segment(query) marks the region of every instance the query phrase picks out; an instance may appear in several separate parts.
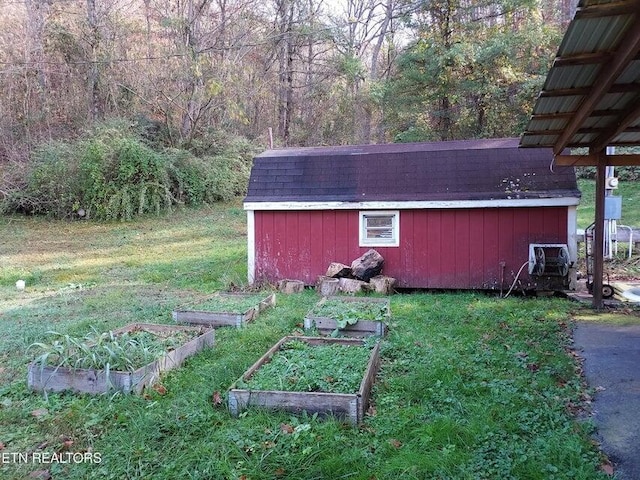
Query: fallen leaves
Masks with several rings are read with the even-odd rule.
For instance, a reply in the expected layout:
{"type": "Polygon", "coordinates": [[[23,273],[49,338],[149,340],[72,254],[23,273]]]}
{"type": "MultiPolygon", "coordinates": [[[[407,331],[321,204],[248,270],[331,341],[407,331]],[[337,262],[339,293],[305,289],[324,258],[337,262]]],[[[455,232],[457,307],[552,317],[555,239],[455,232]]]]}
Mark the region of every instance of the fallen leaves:
{"type": "Polygon", "coordinates": [[[61,443],[61,450],[68,450],[74,443],[74,441],[70,438],[63,435],[59,436],[61,443]]]}
{"type": "Polygon", "coordinates": [[[393,438],[389,440],[389,444],[395,448],[397,449],[401,447],[402,447],[403,443],[396,439],[394,439],[393,438]]]}
{"type": "Polygon", "coordinates": [[[167,390],[165,386],[161,384],[155,384],[153,387],[153,388],[158,394],[162,396],[166,394],[167,392],[167,390]]]}
{"type": "Polygon", "coordinates": [[[532,372],[537,372],[540,370],[540,366],[538,364],[534,363],[528,363],[526,366],[527,369],[532,372]]]}
{"type": "Polygon", "coordinates": [[[610,462],[606,462],[602,464],[601,463],[600,469],[602,472],[609,476],[613,476],[614,474],[614,470],[613,466],[610,462]]]}
{"type": "Polygon", "coordinates": [[[294,431],[294,427],[288,424],[282,423],[280,426],[280,431],[285,434],[292,434],[294,431]]]}
{"type": "Polygon", "coordinates": [[[29,474],[28,478],[32,479],[43,480],[49,480],[52,478],[51,474],[49,470],[38,470],[34,471],[29,474]]]}

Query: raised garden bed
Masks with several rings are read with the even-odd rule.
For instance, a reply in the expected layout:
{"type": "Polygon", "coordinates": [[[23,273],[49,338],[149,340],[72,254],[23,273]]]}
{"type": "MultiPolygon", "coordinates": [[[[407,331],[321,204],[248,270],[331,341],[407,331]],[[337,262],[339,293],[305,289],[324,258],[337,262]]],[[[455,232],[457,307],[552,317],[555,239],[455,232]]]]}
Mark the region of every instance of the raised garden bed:
{"type": "Polygon", "coordinates": [[[108,333],[78,339],[62,335],[50,345],[35,344],[46,352],[28,366],[28,387],[33,390],[58,392],[66,390],[94,394],[103,393],[113,390],[128,393],[139,393],[157,381],[162,373],[178,367],[189,357],[214,344],[215,330],[206,328],[182,326],[134,323],[108,333]]]}
{"type": "Polygon", "coordinates": [[[232,326],[239,328],[253,320],[264,310],[276,304],[276,298],[274,293],[268,295],[248,293],[219,293],[189,309],[177,310],[173,312],[173,319],[178,323],[204,325],[213,327],[232,326]]]}
{"type": "Polygon", "coordinates": [[[364,339],[346,338],[304,337],[286,336],[271,348],[252,366],[243,375],[229,390],[228,401],[231,414],[235,416],[248,407],[260,407],[297,413],[304,411],[343,418],[353,424],[361,423],[368,407],[370,394],[380,362],[379,343],[375,343],[371,348],[364,339]]]}
{"type": "Polygon", "coordinates": [[[320,335],[344,336],[361,338],[368,336],[384,336],[386,332],[386,325],[390,317],[390,303],[388,298],[350,297],[331,296],[333,297],[324,297],[306,314],[304,320],[304,328],[308,331],[316,330],[320,335]]]}

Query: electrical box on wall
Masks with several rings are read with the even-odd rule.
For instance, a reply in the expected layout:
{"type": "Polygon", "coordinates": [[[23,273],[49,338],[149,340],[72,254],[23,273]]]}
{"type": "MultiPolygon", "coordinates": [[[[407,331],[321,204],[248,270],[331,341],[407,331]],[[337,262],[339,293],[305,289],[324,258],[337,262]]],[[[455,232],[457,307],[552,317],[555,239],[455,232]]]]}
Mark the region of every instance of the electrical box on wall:
{"type": "Polygon", "coordinates": [[[605,211],[604,216],[605,220],[620,220],[622,216],[622,196],[605,196],[605,211]]]}

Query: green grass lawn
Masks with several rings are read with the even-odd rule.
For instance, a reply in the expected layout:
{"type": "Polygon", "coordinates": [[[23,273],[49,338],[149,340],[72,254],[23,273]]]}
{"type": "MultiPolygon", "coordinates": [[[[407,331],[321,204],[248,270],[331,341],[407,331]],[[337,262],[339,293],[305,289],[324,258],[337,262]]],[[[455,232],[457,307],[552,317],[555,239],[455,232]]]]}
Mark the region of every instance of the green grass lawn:
{"type": "Polygon", "coordinates": [[[278,294],[277,304],[244,329],[220,328],[216,333],[216,346],[189,359],[184,366],[162,377],[162,387],[142,395],[35,394],[26,389],[26,366],[32,358],[27,349],[31,343],[46,340],[48,330],[82,336],[96,329],[103,332],[135,321],[172,324],[171,311],[178,306],[195,302],[214,292],[246,283],[246,238],[244,213],[238,203],[125,223],[57,222],[31,218],[0,218],[2,234],[0,269],[0,478],[20,479],[37,470],[49,470],[53,478],[76,479],[278,479],[373,479],[608,479],[599,469],[603,459],[589,436],[593,425],[581,418],[590,398],[580,376],[580,367],[570,349],[570,331],[575,304],[562,299],[497,298],[476,293],[418,294],[394,295],[391,301],[392,319],[381,349],[382,365],[373,392],[372,405],[363,424],[355,428],[338,420],[251,409],[233,419],[226,409],[228,387],[273,344],[286,334],[300,332],[303,317],[318,300],[313,290],[288,296],[278,294]],[[100,454],[92,462],[47,464],[13,461],[11,455],[29,452],[100,454]],[[17,279],[26,279],[26,291],[15,290],[17,279]]]}
{"type": "MultiPolygon", "coordinates": [[[[640,182],[621,181],[618,189],[613,191],[613,195],[622,196],[622,218],[619,223],[633,227],[640,228],[640,182]]],[[[581,203],[578,209],[578,228],[584,229],[590,225],[595,220],[595,180],[578,180],[578,186],[582,193],[581,203]]]]}

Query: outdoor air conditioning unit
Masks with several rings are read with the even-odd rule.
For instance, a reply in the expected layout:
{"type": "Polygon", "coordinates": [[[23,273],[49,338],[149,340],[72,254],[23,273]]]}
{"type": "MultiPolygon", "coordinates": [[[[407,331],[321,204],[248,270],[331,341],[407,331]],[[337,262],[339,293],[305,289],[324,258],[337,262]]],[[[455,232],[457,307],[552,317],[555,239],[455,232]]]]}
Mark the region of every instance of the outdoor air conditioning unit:
{"type": "Polygon", "coordinates": [[[541,277],[549,276],[558,277],[567,277],[571,266],[571,262],[567,244],[529,244],[529,261],[528,270],[530,275],[541,277]]]}

